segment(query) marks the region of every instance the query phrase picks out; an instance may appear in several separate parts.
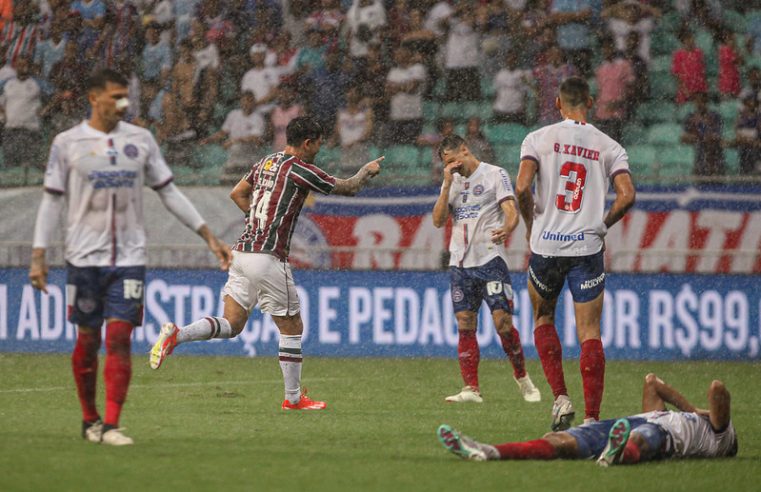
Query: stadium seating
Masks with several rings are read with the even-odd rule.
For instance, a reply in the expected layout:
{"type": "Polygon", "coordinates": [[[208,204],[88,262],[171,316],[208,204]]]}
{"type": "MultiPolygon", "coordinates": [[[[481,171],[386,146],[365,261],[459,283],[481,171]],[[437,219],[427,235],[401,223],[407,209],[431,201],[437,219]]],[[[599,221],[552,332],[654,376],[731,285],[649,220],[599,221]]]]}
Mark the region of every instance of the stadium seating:
{"type": "Polygon", "coordinates": [[[681,136],[683,132],[681,125],[672,123],[659,123],[651,126],[648,130],[648,142],[651,144],[664,144],[668,145],[673,144],[679,144],[681,136]]]}
{"type": "Polygon", "coordinates": [[[488,125],[485,127],[484,132],[488,140],[494,144],[521,144],[526,135],[529,133],[529,129],[522,125],[515,123],[505,123],[507,124],[488,125]]]}
{"type": "Polygon", "coordinates": [[[626,148],[629,160],[630,169],[634,176],[644,176],[651,175],[656,163],[657,150],[655,146],[646,144],[641,145],[631,145],[626,148]]]}
{"type": "Polygon", "coordinates": [[[658,175],[662,177],[674,177],[689,176],[692,172],[694,163],[695,151],[693,147],[688,145],[669,145],[658,148],[656,156],[657,162],[661,165],[658,169],[658,175]]]}

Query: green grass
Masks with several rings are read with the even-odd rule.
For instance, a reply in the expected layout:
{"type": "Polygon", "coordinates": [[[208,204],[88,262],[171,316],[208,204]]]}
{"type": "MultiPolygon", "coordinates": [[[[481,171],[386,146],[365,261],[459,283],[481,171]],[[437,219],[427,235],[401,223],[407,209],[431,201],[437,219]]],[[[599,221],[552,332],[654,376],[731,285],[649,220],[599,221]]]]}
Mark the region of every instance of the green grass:
{"type": "MultiPolygon", "coordinates": [[[[484,405],[450,405],[442,399],[461,387],[456,360],[306,359],[303,378],[314,397],[330,402],[325,412],[282,412],[282,386],[279,366],[274,358],[172,357],[159,372],[149,371],[146,357],[136,358],[131,389],[121,422],[136,443],[133,447],[115,448],[87,443],[79,437],[80,417],[67,355],[0,355],[0,491],[95,490],[204,490],[447,491],[514,490],[518,491],[621,490],[720,490],[729,492],[758,490],[761,477],[761,424],[759,420],[759,396],[761,392],[761,365],[746,363],[652,363],[608,362],[603,418],[637,413],[643,375],[651,370],[681,388],[687,397],[702,405],[710,379],[722,378],[732,393],[733,420],[739,434],[740,452],[735,459],[675,461],[603,470],[588,461],[470,463],[461,461],[444,451],[434,435],[438,425],[445,422],[487,443],[538,438],[549,428],[550,394],[536,361],[529,361],[529,370],[544,396],[542,404],[524,404],[504,362],[489,360],[480,363],[484,405]]],[[[566,370],[571,395],[578,406],[583,405],[577,361],[567,361],[566,370]]]]}

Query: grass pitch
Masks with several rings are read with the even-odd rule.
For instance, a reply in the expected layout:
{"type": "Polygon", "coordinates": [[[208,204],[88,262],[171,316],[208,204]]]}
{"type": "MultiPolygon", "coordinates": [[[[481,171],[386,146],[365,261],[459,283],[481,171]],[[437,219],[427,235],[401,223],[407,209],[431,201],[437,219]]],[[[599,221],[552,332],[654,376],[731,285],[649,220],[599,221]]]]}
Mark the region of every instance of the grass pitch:
{"type": "MultiPolygon", "coordinates": [[[[651,370],[678,387],[693,401],[704,406],[706,388],[713,378],[723,379],[732,393],[733,420],[739,435],[740,452],[735,459],[674,461],[602,470],[589,461],[471,463],[462,461],[444,451],[434,435],[438,424],[448,423],[480,440],[491,442],[532,439],[548,431],[551,395],[537,361],[529,361],[529,370],[545,398],[538,404],[523,403],[505,361],[481,361],[482,406],[445,404],[442,399],[461,387],[456,360],[328,359],[306,358],[303,380],[313,396],[330,403],[327,412],[282,412],[282,381],[275,357],[253,359],[174,356],[158,372],[147,369],[147,355],[134,358],[132,386],[121,423],[136,443],[133,447],[115,448],[88,443],[80,438],[80,415],[67,355],[0,355],[0,491],[97,490],[220,490],[387,491],[506,490],[528,491],[611,490],[689,490],[756,491],[761,485],[761,421],[758,414],[761,391],[761,363],[657,363],[608,362],[603,418],[637,413],[643,376],[651,370]]],[[[584,406],[577,361],[566,361],[566,372],[571,395],[578,408],[584,406]]],[[[103,390],[101,384],[98,397],[102,407],[103,390]]]]}

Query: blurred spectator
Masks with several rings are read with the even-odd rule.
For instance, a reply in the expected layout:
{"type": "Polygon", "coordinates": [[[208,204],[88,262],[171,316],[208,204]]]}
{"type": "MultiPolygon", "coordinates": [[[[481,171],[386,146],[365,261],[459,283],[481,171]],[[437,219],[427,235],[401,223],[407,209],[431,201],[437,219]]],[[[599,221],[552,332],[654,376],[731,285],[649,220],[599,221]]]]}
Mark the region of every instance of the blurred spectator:
{"type": "Polygon", "coordinates": [[[446,30],[446,23],[455,10],[452,6],[452,2],[447,0],[444,0],[437,2],[428,10],[425,21],[425,28],[435,33],[437,37],[445,36],[446,30]]]}
{"type": "Polygon", "coordinates": [[[536,98],[537,102],[537,112],[538,124],[545,125],[559,121],[561,117],[558,110],[555,105],[555,102],[561,82],[567,78],[576,74],[576,70],[571,64],[564,61],[562,51],[556,46],[552,46],[545,54],[546,63],[538,66],[534,69],[534,75],[537,94],[536,98]]]}
{"type": "Polygon", "coordinates": [[[296,72],[299,77],[310,78],[313,72],[324,67],[324,59],[327,48],[324,42],[322,32],[316,27],[309,27],[306,32],[307,44],[299,50],[296,56],[295,66],[296,72]]]}
{"type": "Polygon", "coordinates": [[[13,8],[14,0],[0,0],[0,31],[4,28],[6,22],[11,22],[13,19],[13,8]]]}
{"type": "MultiPolygon", "coordinates": [[[[71,5],[71,10],[78,13],[81,20],[81,27],[78,42],[81,53],[91,52],[97,43],[105,23],[107,8],[105,1],[101,0],[75,0],[71,5]]],[[[84,61],[89,65],[96,60],[92,59],[84,61]]]]}
{"type": "Polygon", "coordinates": [[[454,13],[445,24],[447,28],[447,35],[444,50],[444,67],[446,71],[446,99],[459,102],[479,100],[481,96],[480,77],[480,36],[476,28],[475,12],[467,2],[461,2],[457,7],[454,13]]]}
{"type": "Polygon", "coordinates": [[[591,72],[591,64],[592,32],[591,27],[593,20],[592,0],[552,0],[550,9],[551,13],[550,21],[556,26],[556,36],[557,44],[563,52],[566,60],[574,65],[581,76],[588,77],[591,72]]]}
{"type": "Polygon", "coordinates": [[[704,92],[698,92],[693,95],[695,110],[685,121],[682,142],[694,145],[696,150],[693,174],[699,176],[715,176],[724,175],[725,171],[724,156],[722,145],[722,119],[718,113],[708,108],[708,95],[704,92]]]}
{"type": "Polygon", "coordinates": [[[531,71],[520,67],[519,63],[520,55],[517,50],[509,50],[505,55],[505,67],[498,72],[494,79],[495,98],[493,106],[493,122],[498,123],[512,123],[527,124],[527,101],[531,88],[531,71]]]}
{"type": "MultiPolygon", "coordinates": [[[[408,26],[408,30],[404,32],[401,38],[401,42],[423,63],[432,81],[439,79],[440,69],[436,57],[438,50],[438,46],[435,33],[424,26],[424,21],[423,12],[419,9],[413,9],[409,11],[408,26]]],[[[427,85],[426,97],[431,97],[434,84],[427,85]]]]}
{"type": "Polygon", "coordinates": [[[41,167],[39,152],[41,137],[40,111],[42,103],[40,86],[31,76],[31,59],[26,57],[20,57],[15,61],[16,76],[10,79],[4,84],[0,98],[0,105],[5,121],[5,127],[3,133],[3,154],[6,165],[18,167],[41,167]]]}
{"type": "Polygon", "coordinates": [[[197,9],[202,0],[172,0],[175,17],[175,42],[178,44],[189,36],[194,16],[195,17],[197,9]]]}
{"type": "Polygon", "coordinates": [[[41,116],[48,119],[50,133],[54,135],[73,127],[82,121],[85,116],[84,108],[80,99],[74,92],[70,91],[57,92],[52,96],[50,101],[41,112],[41,116]]]}
{"type": "Polygon", "coordinates": [[[342,54],[337,50],[329,50],[325,56],[325,64],[312,73],[309,102],[309,113],[315,117],[323,128],[323,138],[328,141],[334,129],[338,109],[343,103],[343,98],[350,79],[349,75],[342,70],[342,54]]]}
{"type": "Polygon", "coordinates": [[[757,67],[753,67],[748,70],[746,75],[747,83],[741,92],[740,98],[744,99],[750,96],[755,96],[760,103],[761,101],[761,68],[757,67]]]}
{"type": "Polygon", "coordinates": [[[296,96],[296,92],[292,84],[284,82],[278,89],[277,103],[270,115],[270,120],[273,134],[272,147],[273,151],[280,151],[285,148],[287,143],[286,138],[286,129],[289,122],[296,117],[305,115],[302,105],[298,103],[296,96]]]}
{"type": "Polygon", "coordinates": [[[390,111],[386,138],[390,143],[399,144],[414,144],[421,133],[423,124],[422,97],[427,80],[427,75],[425,69],[421,64],[413,62],[409,50],[403,46],[399,46],[394,53],[395,64],[388,73],[386,87],[387,96],[390,101],[390,111]]]}
{"type": "Polygon", "coordinates": [[[218,93],[219,83],[217,75],[220,62],[219,53],[215,44],[209,41],[207,37],[194,32],[191,37],[193,49],[192,54],[195,61],[193,78],[195,107],[193,114],[192,125],[198,135],[202,136],[211,125],[218,93]]]}
{"type": "Polygon", "coordinates": [[[355,172],[362,165],[369,160],[369,141],[373,133],[373,112],[362,99],[359,88],[355,86],[349,86],[346,91],[345,98],[346,102],[344,106],[339,109],[336,123],[336,127],[333,139],[341,145],[341,159],[337,170],[345,174],[355,172]]]}
{"type": "Polygon", "coordinates": [[[48,38],[37,43],[35,50],[34,57],[35,64],[39,67],[40,75],[47,80],[54,65],[63,58],[64,53],[67,42],[67,37],[64,32],[62,23],[55,23],[51,26],[50,35],[48,38]]]}
{"type": "Polygon", "coordinates": [[[627,117],[630,118],[635,114],[638,106],[643,102],[649,99],[650,93],[648,70],[647,62],[639,55],[639,35],[636,31],[632,31],[627,35],[626,46],[624,56],[631,66],[634,77],[633,81],[630,85],[631,90],[627,102],[627,117]]]}
{"type": "Polygon", "coordinates": [[[674,0],[674,6],[681,15],[683,19],[684,24],[693,28],[702,27],[714,32],[718,31],[722,25],[722,5],[720,0],[674,0]]]}
{"type": "Polygon", "coordinates": [[[135,5],[129,0],[114,0],[110,2],[106,17],[106,25],[101,35],[102,45],[102,58],[105,66],[117,68],[134,63],[134,59],[138,56],[142,43],[142,29],[140,15],[135,5]]]}
{"type": "Polygon", "coordinates": [[[371,45],[380,43],[381,34],[387,23],[386,13],[382,0],[353,0],[352,4],[346,15],[346,29],[349,42],[349,55],[355,59],[363,59],[367,56],[368,50],[371,45]]]}
{"type": "Polygon", "coordinates": [[[759,112],[759,102],[757,98],[751,95],[743,99],[743,106],[736,123],[736,138],[735,143],[738,149],[739,157],[739,171],[740,175],[756,174],[761,172],[761,115],[759,112]]]}
{"type": "Polygon", "coordinates": [[[476,117],[472,117],[467,120],[465,139],[468,147],[477,158],[484,162],[498,165],[495,161],[496,156],[493,148],[484,135],[482,131],[480,118],[476,117]]]}
{"type": "Polygon", "coordinates": [[[149,107],[156,97],[160,89],[168,80],[172,67],[172,51],[167,41],[161,39],[159,24],[151,23],[147,25],[145,32],[145,43],[142,54],[141,60],[142,64],[141,75],[141,114],[146,115],[149,107]]]}
{"type": "Polygon", "coordinates": [[[723,98],[732,99],[736,98],[741,93],[741,76],[740,76],[743,60],[736,45],[735,39],[735,35],[730,29],[723,29],[720,34],[721,43],[718,49],[719,72],[718,75],[718,89],[719,93],[723,98]]]}
{"type": "Polygon", "coordinates": [[[26,57],[32,60],[35,53],[36,44],[41,34],[41,30],[37,21],[37,16],[38,10],[35,3],[29,1],[16,1],[13,5],[13,20],[5,23],[2,32],[0,32],[0,50],[5,54],[7,63],[15,66],[16,60],[20,57],[26,57]]]}
{"type": "Polygon", "coordinates": [[[69,91],[78,96],[84,86],[89,72],[76,42],[67,42],[64,48],[64,53],[62,58],[52,66],[49,76],[49,81],[57,91],[69,91]]]}
{"type": "Polygon", "coordinates": [[[606,21],[607,29],[614,37],[616,49],[622,52],[628,49],[628,37],[632,32],[639,35],[638,56],[649,64],[650,58],[651,32],[656,28],[656,20],[661,14],[660,10],[648,4],[634,0],[624,0],[602,10],[602,16],[606,21]]]}
{"type": "Polygon", "coordinates": [[[256,103],[254,94],[249,91],[244,91],[241,96],[239,109],[232,110],[227,116],[220,130],[199,142],[202,146],[220,142],[227,151],[227,159],[222,169],[221,182],[225,184],[236,184],[250,168],[251,164],[266,153],[265,142],[267,128],[265,120],[260,113],[256,111],[256,103]]]}
{"type": "Polygon", "coordinates": [[[319,5],[306,20],[307,28],[314,29],[321,33],[323,44],[329,47],[334,47],[338,42],[338,37],[341,25],[344,19],[338,0],[320,0],[319,5]]]}
{"type": "Polygon", "coordinates": [[[192,126],[197,108],[197,85],[198,79],[197,62],[193,56],[193,48],[192,43],[188,38],[180,42],[178,58],[171,72],[171,87],[163,96],[161,102],[162,116],[157,123],[157,140],[166,143],[166,159],[170,164],[191,164],[191,153],[187,142],[196,138],[196,133],[192,126]]]}
{"type": "Polygon", "coordinates": [[[595,115],[596,123],[602,131],[618,142],[621,141],[623,127],[627,116],[626,111],[627,101],[631,93],[631,84],[636,80],[630,63],[616,51],[614,39],[608,38],[602,41],[602,49],[603,61],[600,66],[596,69],[595,74],[598,90],[595,115]]]}
{"type": "Polygon", "coordinates": [[[362,94],[367,103],[372,110],[375,122],[373,139],[380,142],[384,140],[385,124],[388,119],[389,107],[388,100],[386,96],[386,81],[389,70],[384,60],[378,47],[373,47],[368,52],[365,64],[357,68],[352,77],[354,84],[362,88],[362,94]]]}
{"type": "Polygon", "coordinates": [[[691,100],[694,95],[698,93],[706,93],[708,89],[706,78],[706,73],[704,55],[701,49],[696,46],[692,32],[687,29],[682,29],[679,34],[679,39],[682,43],[682,47],[673,53],[671,71],[676,76],[678,85],[676,97],[676,103],[681,104],[691,100]]]}
{"type": "Polygon", "coordinates": [[[276,96],[279,83],[279,75],[276,68],[265,66],[265,57],[267,53],[267,46],[263,44],[253,44],[249,50],[251,64],[251,68],[245,73],[241,82],[241,91],[249,91],[253,92],[256,98],[256,104],[260,111],[265,112],[269,112],[273,106],[271,102],[276,96]]]}

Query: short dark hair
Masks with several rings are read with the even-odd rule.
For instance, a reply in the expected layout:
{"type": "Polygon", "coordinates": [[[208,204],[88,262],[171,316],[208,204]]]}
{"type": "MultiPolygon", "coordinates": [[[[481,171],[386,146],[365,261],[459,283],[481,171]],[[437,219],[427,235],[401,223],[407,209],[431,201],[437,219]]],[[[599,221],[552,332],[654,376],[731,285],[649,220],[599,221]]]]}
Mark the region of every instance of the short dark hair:
{"type": "Polygon", "coordinates": [[[322,136],[323,130],[319,122],[314,117],[308,116],[301,116],[293,119],[289,122],[286,128],[286,141],[289,146],[299,147],[306,139],[315,140],[322,136]]]}
{"type": "Polygon", "coordinates": [[[440,143],[438,147],[438,154],[441,159],[445,151],[457,149],[461,146],[466,144],[466,141],[460,136],[456,134],[452,134],[444,137],[440,143]]]}
{"type": "Polygon", "coordinates": [[[86,87],[88,91],[101,89],[105,89],[107,84],[109,82],[117,85],[127,87],[129,83],[126,77],[119,72],[109,69],[101,69],[91,74],[87,81],[86,87]]]}
{"type": "Polygon", "coordinates": [[[585,79],[577,76],[573,76],[566,79],[561,83],[559,91],[561,99],[570,106],[574,107],[582,105],[586,103],[590,95],[590,90],[589,85],[585,79]]]}

